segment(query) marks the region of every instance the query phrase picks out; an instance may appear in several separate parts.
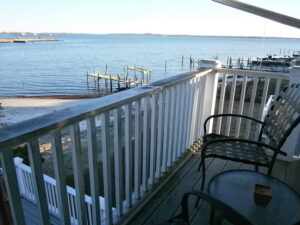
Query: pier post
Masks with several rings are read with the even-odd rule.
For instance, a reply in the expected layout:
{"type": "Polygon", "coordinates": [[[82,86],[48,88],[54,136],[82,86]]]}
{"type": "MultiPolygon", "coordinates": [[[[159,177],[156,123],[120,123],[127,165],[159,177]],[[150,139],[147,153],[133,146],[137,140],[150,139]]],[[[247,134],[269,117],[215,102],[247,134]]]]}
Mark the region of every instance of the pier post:
{"type": "Polygon", "coordinates": [[[131,82],[129,77],[128,81],[129,85],[129,88],[131,88],[131,82]]]}
{"type": "Polygon", "coordinates": [[[166,74],[167,66],[167,61],[165,59],[165,72],[166,74]]]}
{"type": "Polygon", "coordinates": [[[118,75],[118,90],[120,90],[120,75],[118,75]]]}
{"type": "Polygon", "coordinates": [[[112,94],[112,78],[110,74],[110,91],[112,94]]]}
{"type": "Polygon", "coordinates": [[[184,56],[182,56],[181,68],[183,69],[184,63],[184,56]]]}
{"type": "Polygon", "coordinates": [[[230,56],[229,61],[229,68],[232,68],[232,58],[230,56]]]}
{"type": "Polygon", "coordinates": [[[99,74],[98,72],[97,85],[98,91],[100,91],[100,79],[99,74]]]}
{"type": "Polygon", "coordinates": [[[108,81],[109,80],[105,79],[105,87],[107,93],[108,91],[108,81]]]}

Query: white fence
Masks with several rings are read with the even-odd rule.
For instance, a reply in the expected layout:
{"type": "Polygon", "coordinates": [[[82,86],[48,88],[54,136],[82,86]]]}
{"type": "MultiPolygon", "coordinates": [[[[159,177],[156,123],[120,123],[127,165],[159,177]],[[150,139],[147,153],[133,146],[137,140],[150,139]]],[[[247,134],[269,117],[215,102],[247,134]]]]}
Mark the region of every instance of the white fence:
{"type": "MultiPolygon", "coordinates": [[[[14,160],[16,168],[17,179],[19,186],[20,194],[27,199],[35,203],[36,203],[35,194],[31,171],[30,167],[22,163],[24,159],[15,156],[14,160]]],[[[60,216],[59,211],[58,200],[57,195],[56,180],[44,174],[44,181],[46,196],[49,212],[58,217],[60,216]]],[[[70,220],[72,224],[78,224],[77,218],[76,207],[76,194],[75,189],[69,186],[66,186],[69,212],[70,216],[70,220]]],[[[85,194],[85,200],[86,210],[88,217],[88,224],[92,224],[92,209],[91,205],[92,205],[91,197],[85,194]]],[[[104,205],[104,199],[100,195],[99,198],[100,206],[104,205]]],[[[101,217],[105,218],[104,208],[102,207],[101,210],[101,217]]]]}

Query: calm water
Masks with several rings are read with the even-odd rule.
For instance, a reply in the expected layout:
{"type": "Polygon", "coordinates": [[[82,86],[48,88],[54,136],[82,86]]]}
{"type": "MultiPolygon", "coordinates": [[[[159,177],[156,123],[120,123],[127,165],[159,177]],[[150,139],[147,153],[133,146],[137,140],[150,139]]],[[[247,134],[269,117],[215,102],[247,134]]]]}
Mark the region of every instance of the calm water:
{"type": "MultiPolygon", "coordinates": [[[[203,58],[211,58],[217,55],[222,60],[226,62],[227,56],[236,57],[264,57],[268,54],[278,54],[281,49],[289,50],[300,50],[300,39],[283,39],[241,38],[174,36],[130,35],[54,35],[51,37],[65,41],[53,42],[29,43],[12,44],[14,43],[0,44],[0,97],[8,96],[31,95],[79,94],[95,93],[98,91],[87,88],[86,75],[86,71],[105,73],[105,66],[107,63],[109,74],[113,75],[122,74],[124,66],[140,66],[148,68],[152,71],[152,80],[155,80],[175,75],[185,71],[189,70],[189,59],[190,55],[194,58],[198,59],[203,58]],[[182,56],[184,56],[184,66],[181,65],[182,56]],[[167,62],[167,71],[165,74],[165,59],[167,62]]],[[[94,86],[91,81],[90,86],[94,86]]]]}

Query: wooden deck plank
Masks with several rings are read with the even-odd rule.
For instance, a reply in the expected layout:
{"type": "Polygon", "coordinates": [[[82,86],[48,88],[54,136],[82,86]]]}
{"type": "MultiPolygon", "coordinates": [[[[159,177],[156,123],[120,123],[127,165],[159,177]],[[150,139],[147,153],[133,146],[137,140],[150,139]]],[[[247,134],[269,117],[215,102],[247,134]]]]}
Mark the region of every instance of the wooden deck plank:
{"type": "MultiPolygon", "coordinates": [[[[159,204],[158,203],[158,207],[155,207],[155,210],[148,220],[141,224],[151,225],[152,224],[158,224],[163,222],[174,216],[180,206],[180,202],[182,197],[185,192],[192,190],[194,186],[196,181],[200,179],[200,172],[197,170],[199,165],[199,156],[196,156],[197,160],[193,165],[189,164],[185,167],[188,172],[182,177],[175,176],[180,180],[180,181],[176,187],[169,187],[171,191],[168,196],[164,200],[164,201],[159,204]]],[[[211,164],[212,164],[213,160],[210,160],[207,164],[207,168],[208,170],[211,164]]]]}
{"type": "MultiPolygon", "coordinates": [[[[208,190],[207,189],[208,184],[211,178],[215,176],[217,174],[221,172],[226,168],[228,161],[216,158],[207,170],[206,173],[206,180],[204,188],[204,191],[208,190]]],[[[195,216],[197,216],[199,209],[201,209],[206,206],[205,205],[201,200],[199,203],[199,205],[197,209],[195,207],[197,199],[196,198],[192,198],[189,202],[190,215],[190,219],[192,222],[195,218],[195,216]]],[[[200,177],[196,182],[194,186],[191,190],[200,190],[200,188],[202,183],[201,176],[202,178],[202,173],[200,170],[200,177]]],[[[176,211],[178,213],[182,210],[180,209],[176,211]]]]}
{"type": "MultiPolygon", "coordinates": [[[[40,225],[40,217],[37,208],[36,204],[24,198],[22,198],[22,205],[24,212],[25,219],[26,225],[40,225]]],[[[50,214],[50,221],[51,225],[61,225],[60,219],[50,214]]]]}
{"type": "MultiPolygon", "coordinates": [[[[197,213],[193,219],[192,218],[192,225],[205,224],[209,224],[209,223],[210,205],[207,203],[205,202],[198,208],[197,213]]],[[[226,171],[230,170],[239,169],[240,165],[240,163],[235,162],[231,161],[227,161],[222,171],[226,171]]],[[[216,174],[214,175],[218,174],[217,170],[216,172],[215,170],[216,174]]],[[[225,161],[224,159],[223,161],[225,161]]]]}
{"type": "Polygon", "coordinates": [[[185,166],[176,174],[176,177],[173,177],[163,189],[153,198],[151,202],[144,207],[141,213],[132,220],[129,224],[144,224],[146,220],[154,214],[155,214],[156,210],[158,207],[163,208],[162,206],[162,202],[169,196],[169,193],[174,191],[174,187],[177,186],[178,182],[181,182],[181,179],[184,179],[193,167],[197,166],[198,164],[199,157],[193,157],[188,160],[189,167],[185,166]]]}

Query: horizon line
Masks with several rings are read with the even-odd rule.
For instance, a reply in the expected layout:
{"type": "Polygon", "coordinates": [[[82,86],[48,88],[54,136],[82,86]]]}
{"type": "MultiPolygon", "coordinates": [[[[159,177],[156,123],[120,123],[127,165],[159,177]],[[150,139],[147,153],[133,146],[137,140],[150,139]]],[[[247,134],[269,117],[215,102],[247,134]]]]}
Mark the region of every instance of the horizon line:
{"type": "Polygon", "coordinates": [[[135,32],[129,33],[98,33],[78,32],[35,32],[19,31],[15,31],[11,32],[1,31],[0,34],[23,34],[21,33],[30,34],[72,34],[77,35],[75,34],[96,35],[134,35],[153,36],[181,36],[200,37],[217,37],[236,38],[269,38],[288,39],[300,39],[300,37],[291,37],[273,36],[262,36],[250,35],[246,36],[240,35],[210,35],[190,34],[171,34],[151,33],[147,33],[149,32],[143,33],[133,33],[135,32]]]}

